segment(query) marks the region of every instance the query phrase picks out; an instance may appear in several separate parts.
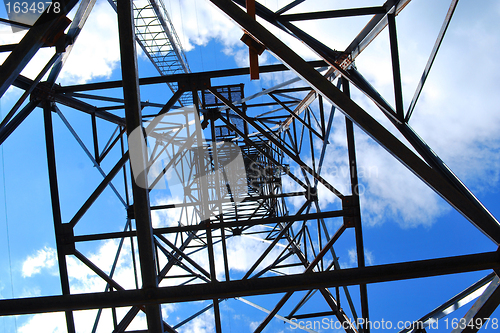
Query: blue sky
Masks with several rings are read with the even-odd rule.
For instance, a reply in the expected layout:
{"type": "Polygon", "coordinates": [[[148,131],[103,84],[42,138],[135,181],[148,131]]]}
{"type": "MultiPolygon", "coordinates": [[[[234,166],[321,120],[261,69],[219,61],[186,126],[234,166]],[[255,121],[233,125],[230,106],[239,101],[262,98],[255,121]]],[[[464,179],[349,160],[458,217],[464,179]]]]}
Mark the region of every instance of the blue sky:
{"type": "MultiPolygon", "coordinates": [[[[458,7],[410,124],[467,185],[496,217],[500,216],[499,193],[500,136],[499,87],[500,65],[495,61],[500,55],[500,37],[497,26],[500,13],[500,5],[494,1],[478,4],[472,0],[461,0],[458,7]]],[[[495,245],[356,127],[356,140],[360,170],[369,171],[360,180],[366,190],[361,199],[365,244],[368,264],[381,264],[482,252],[496,250],[495,245]]],[[[60,290],[54,253],[55,243],[51,214],[41,109],[36,109],[2,147],[3,176],[0,181],[5,190],[0,192],[0,296],[4,298],[59,294],[60,290]]],[[[242,32],[205,1],[165,0],[193,72],[246,66],[247,49],[239,40],[242,32]]],[[[368,285],[371,320],[416,320],[490,272],[478,272],[453,276],[368,285]]],[[[97,3],[59,79],[64,84],[120,79],[117,31],[110,4],[102,0],[97,3]]],[[[405,107],[410,101],[449,5],[449,1],[413,0],[397,19],[405,107]]],[[[63,220],[68,221],[102,178],[60,120],[54,116],[55,137],[63,220]]],[[[356,60],[357,69],[392,103],[393,99],[387,29],[356,60]]],[[[74,231],[78,233],[116,231],[125,225],[125,211],[108,188],[74,231]]],[[[366,17],[298,24],[332,48],[343,49],[366,22],[366,17]]],[[[345,140],[343,115],[336,113],[323,175],[334,185],[345,185],[345,140]]],[[[229,300],[221,304],[225,332],[250,332],[266,314],[238,300],[229,300]]],[[[0,332],[29,332],[35,327],[42,332],[65,332],[61,314],[0,318],[0,332]]],[[[102,291],[103,284],[74,259],[69,262],[73,292],[102,291]]],[[[248,252],[263,250],[264,243],[242,237],[240,244],[234,244],[234,272],[237,276],[252,259],[248,252]]],[[[96,243],[78,249],[105,267],[110,266],[116,242],[96,243]]],[[[91,147],[90,118],[78,112],[60,108],[87,146],[91,147]]],[[[335,246],[340,263],[345,267],[355,266],[353,232],[346,232],[335,246]]],[[[246,96],[292,77],[291,73],[262,76],[260,81],[251,82],[241,76],[230,83],[246,82],[246,96]]],[[[175,323],[185,315],[205,306],[208,302],[177,304],[164,307],[167,320],[175,323]]],[[[162,103],[170,94],[166,87],[144,87],[141,91],[143,100],[162,103]]],[[[353,99],[387,127],[391,127],[380,111],[354,89],[353,99]]],[[[183,329],[187,332],[213,332],[209,312],[183,329]]],[[[33,78],[51,53],[43,49],[22,73],[33,78]]],[[[117,280],[127,287],[135,287],[129,277],[132,270],[131,262],[122,259],[117,280]]],[[[320,193],[321,208],[335,209],[340,203],[323,188],[320,193]]],[[[307,60],[313,59],[313,55],[283,33],[273,30],[307,60]]],[[[157,75],[147,58],[139,54],[139,72],[141,77],[157,75]]],[[[20,92],[12,89],[1,100],[0,110],[4,116],[20,92]]],[[[248,297],[253,302],[270,309],[278,298],[277,294],[263,297],[248,297]]],[[[268,327],[267,332],[293,332],[290,326],[275,318],[268,327]]],[[[296,9],[310,11],[325,9],[322,1],[308,0],[296,9]]],[[[153,216],[155,225],[167,225],[175,219],[175,214],[159,214],[153,216]]],[[[12,43],[21,37],[6,30],[0,30],[0,43],[12,43]]],[[[287,1],[270,0],[261,2],[274,10],[283,6],[287,1]]],[[[76,321],[86,330],[90,313],[81,312],[76,321]]],[[[266,52],[261,58],[262,64],[275,63],[274,58],[266,52]]],[[[319,297],[312,302],[319,312],[326,310],[319,297]]],[[[100,122],[100,134],[111,133],[114,129],[100,122]]],[[[165,196],[152,197],[155,204],[174,200],[165,196]]],[[[360,6],[379,5],[379,1],[359,1],[360,6]]],[[[108,171],[116,159],[111,158],[102,168],[108,171]]],[[[120,96],[120,90],[111,90],[102,94],[120,96]]],[[[289,209],[295,212],[298,203],[289,200],[289,209]]],[[[453,316],[463,316],[468,307],[456,311],[453,316]]],[[[348,1],[336,1],[335,5],[348,7],[348,1]]],[[[349,288],[355,300],[358,288],[349,288]]],[[[286,314],[294,297],[280,314],[286,314]]],[[[224,84],[229,80],[216,80],[215,84],[224,84]]],[[[136,327],[144,323],[144,317],[140,317],[136,327]]],[[[438,331],[449,331],[442,325],[438,331]]],[[[492,317],[498,318],[498,309],[492,317]]]]}

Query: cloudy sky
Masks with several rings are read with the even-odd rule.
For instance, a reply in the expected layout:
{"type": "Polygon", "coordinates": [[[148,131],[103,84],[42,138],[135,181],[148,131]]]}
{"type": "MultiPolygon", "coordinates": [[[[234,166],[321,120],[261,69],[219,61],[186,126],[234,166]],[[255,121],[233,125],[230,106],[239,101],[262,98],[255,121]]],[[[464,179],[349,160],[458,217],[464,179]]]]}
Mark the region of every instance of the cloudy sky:
{"type": "MultiPolygon", "coordinates": [[[[410,123],[417,132],[485,204],[495,216],[499,216],[500,124],[500,83],[500,35],[497,28],[500,15],[500,3],[495,1],[483,2],[480,7],[474,0],[461,0],[410,123]]],[[[368,265],[495,250],[495,245],[360,130],[356,128],[356,141],[363,195],[361,205],[368,265]]],[[[32,114],[22,126],[2,147],[4,192],[0,195],[0,212],[3,228],[0,244],[0,297],[5,298],[60,294],[47,179],[42,117],[40,111],[32,114]],[[26,228],[34,232],[27,235],[26,228]]],[[[220,69],[247,65],[247,49],[239,40],[243,32],[206,0],[165,0],[165,7],[169,12],[186,53],[192,71],[220,69]]],[[[120,79],[119,54],[115,13],[107,1],[98,0],[59,78],[61,85],[120,79]]],[[[397,20],[405,109],[409,104],[451,1],[413,0],[398,16],[397,20]]],[[[416,320],[487,273],[462,274],[446,283],[446,278],[434,278],[423,281],[368,286],[373,318],[389,317],[393,320],[416,320]],[[424,299],[417,290],[429,291],[424,299]]],[[[69,219],[89,193],[77,189],[99,182],[100,177],[82,152],[71,154],[79,149],[67,133],[57,135],[63,218],[69,219]]],[[[394,100],[387,29],[356,59],[356,67],[392,105],[394,100]]],[[[301,22],[297,25],[332,48],[342,50],[366,23],[367,17],[301,22]]],[[[344,116],[336,112],[322,175],[340,189],[348,182],[344,116]]],[[[32,332],[64,332],[64,315],[50,314],[1,319],[0,332],[32,332]]],[[[251,331],[263,317],[261,312],[240,302],[232,301],[221,304],[227,330],[251,331]]],[[[256,256],[267,244],[248,237],[243,237],[236,242],[228,242],[232,271],[242,272],[249,268],[256,256]]],[[[68,259],[73,292],[104,291],[105,284],[76,259],[68,259]]],[[[106,241],[81,250],[90,259],[105,268],[111,266],[119,242],[106,241]]],[[[117,222],[110,229],[123,227],[123,207],[108,194],[86,221],[98,215],[98,209],[105,209],[104,217],[117,222]],[[113,213],[121,211],[119,222],[113,213]]],[[[307,0],[291,12],[310,11],[349,7],[350,1],[325,1],[307,0]]],[[[353,239],[341,240],[336,250],[343,267],[354,266],[356,262],[353,239]]],[[[353,99],[395,134],[385,116],[359,92],[353,89],[353,99]]],[[[134,281],[129,278],[134,266],[129,260],[118,260],[116,280],[125,288],[134,288],[134,281]]],[[[210,311],[182,328],[186,332],[214,332],[210,311]]],[[[52,50],[40,51],[22,73],[33,79],[50,57],[52,50]]],[[[294,76],[288,74],[264,75],[260,81],[246,84],[248,89],[257,91],[294,76]]],[[[265,25],[307,60],[315,59],[313,53],[284,33],[265,25]]],[[[179,211],[153,214],[154,226],[169,226],[178,219],[179,211]]],[[[182,305],[163,306],[163,317],[176,323],[186,310],[182,305]]],[[[2,98],[0,110],[4,116],[21,93],[13,88],[2,98]]],[[[83,332],[90,331],[95,311],[77,313],[76,319],[83,332]]],[[[8,27],[0,26],[0,44],[16,43],[23,33],[13,34],[8,27]]],[[[320,193],[321,208],[335,208],[339,203],[332,194],[323,188],[320,193]]],[[[140,76],[157,75],[145,56],[139,53],[140,76]]],[[[290,332],[290,326],[274,320],[269,332],[290,332]]],[[[260,2],[274,11],[290,1],[269,0],[260,2]]],[[[107,332],[112,324],[109,314],[105,311],[100,329],[107,332]]],[[[75,124],[88,122],[87,118],[68,112],[67,117],[75,124]]],[[[259,61],[264,65],[277,61],[266,51],[259,61]]],[[[171,197],[158,197],[154,203],[161,204],[179,201],[171,197]]],[[[141,328],[146,319],[140,315],[129,328],[141,328]]],[[[379,1],[359,1],[358,6],[379,5],[379,1]]],[[[145,96],[153,96],[159,104],[157,91],[145,91],[145,96]]],[[[123,258],[131,252],[130,243],[123,246],[123,258]]],[[[252,301],[265,307],[269,299],[257,299],[252,301]]],[[[289,201],[290,209],[295,210],[300,202],[289,201]]],[[[81,136],[88,142],[89,134],[81,130],[81,136]]],[[[223,266],[217,265],[218,275],[223,274],[223,266]]],[[[105,231],[108,226],[92,225],[105,231]]],[[[202,308],[210,303],[201,303],[196,306],[202,308]]],[[[288,190],[294,186],[285,180],[288,190]]]]}

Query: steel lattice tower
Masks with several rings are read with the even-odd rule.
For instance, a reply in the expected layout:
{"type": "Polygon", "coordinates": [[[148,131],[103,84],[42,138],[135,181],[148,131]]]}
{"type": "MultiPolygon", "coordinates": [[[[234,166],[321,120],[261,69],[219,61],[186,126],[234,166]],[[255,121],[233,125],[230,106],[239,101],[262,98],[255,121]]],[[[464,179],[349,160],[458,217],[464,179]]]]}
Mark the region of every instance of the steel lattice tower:
{"type": "MultiPolygon", "coordinates": [[[[241,301],[260,308],[244,297],[259,295],[276,295],[266,305],[267,316],[254,329],[261,333],[274,317],[289,323],[291,319],[327,318],[340,322],[346,332],[370,332],[368,325],[356,323],[370,318],[368,284],[484,270],[492,271],[481,280],[419,319],[425,326],[442,317],[484,287],[488,286],[466,316],[472,319],[489,317],[499,304],[499,253],[491,252],[406,262],[369,266],[365,262],[357,166],[354,129],[360,128],[496,244],[500,242],[500,223],[415,132],[408,123],[458,1],[453,0],[414,98],[406,111],[403,106],[395,19],[411,0],[389,0],[375,7],[337,9],[321,12],[286,14],[305,0],[296,0],[275,12],[252,0],[209,0],[244,30],[251,55],[264,48],[273,54],[282,64],[192,73],[167,12],[161,1],[148,0],[148,4],[137,5],[131,0],[109,1],[118,14],[122,80],[60,86],[54,82],[96,1],[59,0],[61,12],[45,11],[17,45],[2,45],[2,51],[12,52],[0,68],[0,96],[12,85],[25,92],[0,123],[0,143],[4,143],[32,113],[42,112],[51,200],[62,295],[0,300],[1,316],[65,311],[68,332],[76,332],[74,311],[96,309],[94,332],[105,315],[113,317],[113,332],[133,332],[126,327],[141,313],[145,313],[147,325],[142,332],[174,332],[204,313],[209,313],[216,332],[224,331],[221,303],[241,301]],[[63,217],[59,181],[61,167],[55,147],[56,119],[69,131],[101,176],[100,182],[90,184],[89,193],[68,220],[63,217]],[[390,105],[355,66],[355,58],[386,28],[389,33],[396,107],[390,105]],[[371,19],[344,51],[333,50],[299,28],[295,21],[353,16],[368,15],[371,19]],[[344,114],[350,184],[345,194],[324,179],[321,172],[335,115],[344,114]],[[243,273],[231,270],[227,250],[246,237],[257,238],[267,244],[250,268],[243,273]],[[101,292],[73,293],[68,272],[69,257],[84,264],[107,285],[101,292]],[[120,229],[109,230],[94,221],[93,208],[107,190],[122,206],[117,221],[126,220],[120,229]],[[247,97],[241,78],[251,73],[275,73],[293,71],[298,77],[247,97]],[[247,12],[248,11],[301,41],[318,55],[321,60],[307,62],[247,12]],[[119,245],[111,268],[89,259],[82,250],[104,240],[116,240],[119,245]],[[342,269],[333,246],[348,231],[357,253],[357,268],[342,269]],[[20,74],[39,48],[50,46],[56,52],[34,81],[20,74]],[[165,320],[161,305],[202,301],[210,303],[187,317],[165,320]],[[367,96],[389,120],[390,129],[349,98],[352,86],[367,96]],[[65,115],[75,111],[90,119],[91,148],[81,139],[65,115]],[[116,263],[125,256],[134,263],[135,287],[124,287],[116,276],[116,263]],[[137,70],[136,41],[161,75],[141,78],[137,70]],[[179,190],[179,201],[154,204],[150,198],[161,192],[165,177],[179,190]],[[141,100],[141,87],[167,84],[173,95],[146,102],[141,100]],[[320,186],[338,197],[339,209],[321,209],[318,198],[320,186]],[[155,226],[151,214],[170,214],[175,214],[175,224],[155,226]],[[291,199],[302,199],[301,209],[293,210],[287,202],[291,199]],[[78,9],[71,26],[65,15],[78,4],[78,9]],[[233,84],[212,85],[217,78],[231,79],[233,84]],[[321,311],[311,306],[312,298],[321,300],[321,311]],[[293,192],[283,185],[284,179],[295,183],[293,192]],[[285,304],[293,310],[285,314],[281,311],[285,304]]],[[[425,332],[425,328],[407,328],[400,332],[425,332]]]]}

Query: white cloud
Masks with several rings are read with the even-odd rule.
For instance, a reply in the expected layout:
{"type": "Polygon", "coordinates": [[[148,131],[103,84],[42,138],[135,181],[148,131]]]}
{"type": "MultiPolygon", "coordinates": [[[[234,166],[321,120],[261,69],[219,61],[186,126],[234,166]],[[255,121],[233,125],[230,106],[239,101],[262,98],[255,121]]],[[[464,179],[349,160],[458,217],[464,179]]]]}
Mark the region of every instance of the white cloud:
{"type": "MultiPolygon", "coordinates": [[[[213,39],[219,42],[224,46],[222,52],[227,55],[233,56],[238,66],[248,66],[248,47],[240,40],[243,34],[243,30],[232,21],[227,15],[217,8],[209,1],[183,0],[170,0],[165,2],[166,8],[171,18],[184,50],[188,52],[199,46],[204,46],[213,39]]],[[[258,17],[258,21],[273,32],[307,59],[318,58],[300,42],[258,17]]],[[[259,64],[265,64],[271,62],[276,62],[268,52],[264,52],[259,58],[259,64]]],[[[280,7],[286,5],[287,1],[279,0],[280,7]]],[[[216,57],[217,53],[212,55],[216,57]]]]}
{"type": "MultiPolygon", "coordinates": [[[[352,267],[357,267],[357,252],[355,248],[353,248],[348,250],[349,266],[352,267]]],[[[365,258],[365,262],[367,266],[370,266],[374,264],[374,257],[373,253],[365,248],[364,250],[365,258]]]]}
{"type": "MultiPolygon", "coordinates": [[[[25,323],[19,326],[18,333],[31,332],[52,333],[67,332],[65,314],[60,312],[55,313],[48,313],[32,315],[25,323]]],[[[73,314],[75,322],[75,327],[77,328],[77,332],[90,332],[93,328],[97,312],[97,310],[87,310],[85,311],[74,311],[73,314]]],[[[110,309],[104,309],[97,327],[97,332],[111,332],[114,327],[110,309]]],[[[145,314],[139,313],[134,319],[128,327],[128,330],[141,330],[147,328],[145,314]]],[[[117,317],[120,318],[124,316],[128,310],[128,308],[117,308],[117,317]]]]}
{"type": "Polygon", "coordinates": [[[42,333],[61,333],[66,332],[66,326],[64,325],[65,321],[65,317],[64,313],[48,313],[46,314],[38,314],[33,316],[23,325],[19,327],[18,332],[23,333],[30,333],[36,331],[42,333]]]}
{"type": "MultiPolygon", "coordinates": [[[[21,74],[30,78],[34,79],[36,76],[42,69],[52,56],[55,52],[51,49],[47,48],[41,48],[35,55],[30,62],[26,65],[21,74]]],[[[9,44],[16,44],[20,42],[26,33],[26,31],[20,31],[13,34],[10,27],[6,25],[0,24],[0,45],[9,44]]],[[[2,52],[0,55],[0,63],[4,62],[10,54],[10,52],[2,52]]],[[[7,92],[6,97],[16,88],[10,87],[7,92]]]]}
{"type": "MultiPolygon", "coordinates": [[[[498,109],[500,99],[497,95],[500,66],[494,61],[499,55],[500,36],[492,32],[498,20],[498,11],[485,9],[480,19],[475,19],[477,14],[466,2],[458,6],[411,120],[410,124],[425,141],[468,183],[472,183],[476,187],[490,186],[498,182],[499,161],[496,152],[500,146],[498,131],[500,120],[498,109]],[[462,70],[470,64],[471,56],[478,65],[470,71],[462,70]],[[469,53],[463,50],[477,50],[486,48],[490,51],[483,53],[469,53]],[[483,184],[486,178],[490,184],[483,184]],[[470,15],[464,15],[468,10],[470,15]]],[[[404,11],[398,21],[398,34],[401,38],[400,52],[403,80],[404,103],[408,107],[424,67],[447,8],[441,4],[439,10],[440,15],[434,14],[433,19],[417,22],[404,11]]],[[[377,39],[357,60],[357,65],[360,70],[381,92],[390,103],[394,100],[391,81],[390,58],[387,47],[387,33],[385,29],[377,39]]],[[[435,3],[424,2],[411,2],[407,11],[422,11],[435,3]]],[[[380,111],[370,108],[376,116],[380,119],[380,111]]]]}
{"type": "MultiPolygon", "coordinates": [[[[181,217],[182,208],[170,208],[172,209],[152,210],[151,213],[152,224],[153,228],[168,227],[177,225],[181,217]]],[[[165,197],[152,200],[156,206],[174,204],[183,202],[177,197],[165,197]]],[[[186,210],[191,211],[191,208],[186,210]]]]}
{"type": "Polygon", "coordinates": [[[64,84],[74,84],[85,83],[97,78],[109,78],[114,69],[118,68],[120,59],[116,13],[107,1],[101,0],[96,2],[94,7],[72,50],[60,75],[59,81],[64,84]]]}
{"type": "Polygon", "coordinates": [[[364,187],[360,188],[362,202],[362,220],[372,225],[381,223],[389,217],[403,227],[413,227],[419,225],[431,225],[435,219],[446,211],[447,207],[442,205],[440,198],[425,184],[384,150],[364,135],[357,135],[357,146],[359,167],[368,170],[376,170],[376,172],[360,177],[360,182],[364,187]]]}
{"type": "Polygon", "coordinates": [[[179,1],[171,0],[165,2],[166,8],[173,23],[182,45],[185,51],[190,51],[197,45],[204,46],[212,39],[216,39],[222,42],[224,46],[231,49],[237,44],[242,43],[238,40],[242,37],[242,32],[226,15],[216,8],[208,1],[185,0],[179,1]]]}
{"type": "MultiPolygon", "coordinates": [[[[73,256],[67,256],[68,273],[70,280],[70,287],[72,294],[104,291],[106,283],[89,268],[73,256]]],[[[39,314],[31,316],[20,328],[20,332],[31,332],[37,328],[44,329],[40,332],[66,332],[64,314],[56,313],[54,314],[39,314]]],[[[31,276],[40,273],[42,269],[53,267],[56,262],[56,250],[46,247],[37,251],[36,255],[28,257],[23,264],[23,276],[31,276]]],[[[130,245],[126,242],[122,249],[113,278],[116,282],[126,289],[135,288],[134,275],[131,258],[130,245]]],[[[86,257],[104,271],[109,274],[118,246],[118,240],[109,240],[101,243],[95,253],[87,253],[86,257]]],[[[75,323],[80,331],[91,331],[98,310],[74,311],[75,323]]],[[[99,324],[99,331],[111,331],[113,326],[111,310],[105,309],[99,324]]],[[[129,329],[144,329],[146,325],[145,317],[139,314],[129,326],[129,329]]],[[[168,314],[174,309],[173,304],[162,307],[163,318],[168,318],[168,314]]],[[[40,286],[30,290],[25,290],[25,296],[33,296],[40,293],[40,286]]],[[[117,313],[118,318],[124,317],[129,308],[118,308],[117,313]]]]}
{"type": "MultiPolygon", "coordinates": [[[[107,1],[103,0],[99,0],[94,7],[85,25],[76,41],[61,73],[58,81],[67,84],[84,83],[96,78],[109,78],[112,72],[118,65],[120,59],[116,18],[116,14],[107,1]]],[[[29,78],[34,79],[54,53],[54,48],[41,48],[24,69],[21,73],[29,78]]],[[[5,25],[0,25],[0,43],[5,44],[18,43],[26,32],[12,33],[9,27],[5,25]]],[[[0,61],[3,62],[9,54],[8,52],[0,53],[0,61]]]]}
{"type": "Polygon", "coordinates": [[[21,297],[36,297],[41,295],[41,288],[38,286],[32,288],[26,287],[24,287],[22,292],[21,297]]]}
{"type": "MultiPolygon", "coordinates": [[[[470,11],[470,4],[459,5],[410,123],[415,130],[469,187],[476,191],[486,192],[496,187],[500,179],[500,131],[500,113],[496,112],[500,101],[498,93],[500,66],[495,60],[499,55],[500,35],[493,33],[499,14],[498,10],[485,10],[486,16],[476,20],[474,15],[465,15],[466,12],[478,15],[477,11],[470,11]],[[489,49],[489,52],[470,54],[467,50],[489,49]],[[471,60],[480,65],[467,72],[471,60]]],[[[403,227],[430,226],[440,216],[450,209],[435,193],[360,130],[356,129],[356,145],[362,195],[362,222],[373,225],[389,220],[394,220],[403,227]],[[361,171],[375,171],[364,175],[361,171]]],[[[398,18],[398,35],[400,39],[400,55],[402,67],[404,100],[407,107],[421,75],[447,9],[447,4],[440,4],[437,13],[433,12],[432,20],[416,20],[413,13],[426,12],[436,3],[428,1],[411,3],[398,18]]],[[[387,28],[375,40],[356,60],[357,68],[392,105],[394,98],[387,28]]],[[[339,122],[336,115],[322,173],[325,178],[342,192],[350,194],[344,121],[339,122]]],[[[380,111],[357,90],[351,87],[352,98],[400,139],[401,135],[380,111]]],[[[322,209],[334,202],[339,203],[335,196],[321,185],[318,192],[322,209]]],[[[302,202],[298,199],[288,200],[297,208],[302,202]]],[[[284,182],[286,190],[299,188],[284,182]]],[[[320,33],[314,37],[323,38],[324,33],[320,33]]]]}
{"type": "Polygon", "coordinates": [[[208,311],[192,320],[188,323],[177,330],[181,333],[185,332],[188,333],[206,333],[215,331],[214,318],[213,311],[208,311]]]}
{"type": "MultiPolygon", "coordinates": [[[[437,217],[446,212],[447,207],[441,204],[440,198],[427,186],[376,143],[356,127],[355,131],[359,185],[358,191],[361,197],[362,222],[369,225],[377,225],[389,220],[394,220],[403,227],[412,227],[420,225],[430,226],[437,217]]],[[[350,174],[350,168],[348,160],[344,117],[337,111],[334,120],[321,173],[323,178],[344,195],[351,195],[350,174]]],[[[318,189],[318,198],[321,209],[341,209],[341,200],[334,194],[319,182],[318,189]]],[[[284,191],[299,191],[303,190],[299,185],[288,177],[283,180],[284,191]]],[[[297,209],[301,207],[306,200],[302,197],[293,197],[286,200],[293,208],[297,209]]],[[[317,140],[315,144],[316,164],[323,143],[317,140]]],[[[301,170],[298,166],[292,167],[292,171],[299,179],[304,180],[301,170]]],[[[308,166],[312,163],[309,155],[302,158],[308,166]]],[[[289,159],[287,163],[294,164],[289,159]]]]}
{"type": "Polygon", "coordinates": [[[22,277],[30,277],[34,275],[38,274],[44,269],[48,269],[52,268],[56,265],[57,261],[57,253],[55,249],[46,246],[42,249],[37,251],[36,254],[27,257],[24,261],[22,265],[22,277]]]}
{"type": "Polygon", "coordinates": [[[255,329],[259,326],[260,322],[256,321],[251,321],[253,322],[250,322],[249,326],[251,331],[255,331],[255,329]]]}
{"type": "MultiPolygon", "coordinates": [[[[68,269],[70,280],[71,289],[72,293],[99,292],[103,292],[107,283],[98,276],[89,268],[83,263],[74,257],[67,257],[68,269]]],[[[124,242],[117,263],[113,279],[125,289],[131,289],[135,288],[133,265],[131,257],[131,251],[130,242],[124,242]]],[[[118,240],[108,240],[102,242],[95,253],[89,253],[85,256],[107,274],[109,274],[116,255],[119,243],[118,240]]]]}

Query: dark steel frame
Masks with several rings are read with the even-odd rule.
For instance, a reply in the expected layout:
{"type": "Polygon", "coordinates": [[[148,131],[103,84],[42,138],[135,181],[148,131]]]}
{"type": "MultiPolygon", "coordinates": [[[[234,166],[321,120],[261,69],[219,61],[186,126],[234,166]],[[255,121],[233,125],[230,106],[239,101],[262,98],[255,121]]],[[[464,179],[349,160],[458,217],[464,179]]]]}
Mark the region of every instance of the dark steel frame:
{"type": "MultiPolygon", "coordinates": [[[[118,0],[117,5],[123,80],[61,87],[53,84],[93,5],[93,1],[83,1],[68,33],[55,42],[56,53],[34,81],[19,74],[41,46],[64,29],[64,17],[77,1],[61,1],[62,14],[44,13],[18,45],[4,48],[13,50],[0,69],[0,96],[12,85],[26,91],[0,124],[0,144],[38,107],[43,109],[50,188],[62,294],[58,296],[0,300],[0,316],[65,311],[68,332],[75,332],[73,310],[99,309],[93,331],[95,331],[103,308],[112,308],[115,319],[114,332],[124,332],[140,310],[146,313],[149,332],[171,332],[209,310],[213,312],[215,332],[222,332],[220,303],[226,299],[254,295],[285,293],[254,332],[261,332],[295,293],[306,291],[285,319],[335,316],[349,332],[370,332],[368,325],[355,325],[359,319],[355,308],[361,309],[361,319],[370,320],[367,284],[482,270],[494,270],[496,275],[500,266],[500,253],[494,252],[377,266],[366,266],[365,259],[359,197],[354,125],[365,132],[451,205],[496,244],[500,244],[500,224],[408,124],[409,120],[458,2],[453,1],[412,102],[406,113],[403,108],[396,25],[396,16],[410,1],[389,0],[379,7],[345,9],[311,13],[284,14],[304,0],[296,0],[274,13],[256,1],[256,15],[300,40],[318,54],[321,60],[308,63],[244,11],[245,0],[210,0],[284,64],[260,66],[259,73],[294,70],[304,85],[300,87],[287,87],[300,80],[294,79],[235,102],[229,99],[212,86],[212,79],[249,75],[249,68],[180,74],[139,79],[135,46],[134,9],[132,0],[118,0]],[[217,196],[208,183],[192,181],[193,191],[184,202],[170,205],[152,206],[149,199],[152,191],[140,187],[133,181],[127,164],[129,159],[124,137],[152,117],[174,111],[185,95],[193,96],[198,114],[209,120],[211,135],[209,141],[216,141],[216,123],[226,127],[234,134],[232,139],[252,161],[274,172],[272,177],[262,177],[261,193],[250,193],[241,203],[218,202],[219,216],[202,220],[194,215],[187,216],[189,207],[202,212],[215,203],[217,196]],[[104,178],[70,221],[62,221],[57,176],[52,117],[55,113],[60,117],[104,178]],[[388,103],[353,66],[355,59],[387,25],[389,32],[395,96],[395,109],[388,103]],[[294,21],[352,16],[371,14],[372,18],[344,52],[332,50],[294,25],[294,21]],[[127,223],[122,231],[101,234],[75,235],[74,227],[109,185],[127,212],[127,223]],[[346,137],[350,175],[350,193],[342,193],[320,175],[336,110],[346,116],[346,137]],[[259,237],[270,244],[246,273],[236,277],[229,267],[226,242],[242,236],[259,237]],[[71,293],[66,262],[67,256],[74,256],[108,283],[105,292],[75,295],[71,293]],[[120,244],[113,268],[109,274],[76,249],[80,242],[120,238],[120,244]],[[136,289],[126,290],[113,279],[115,265],[125,240],[130,240],[132,248],[132,261],[140,265],[141,288],[138,283],[139,273],[135,272],[136,289]],[[374,102],[414,149],[415,153],[350,98],[350,85],[356,87],[374,102]],[[161,313],[161,304],[193,301],[210,300],[210,305],[175,324],[164,322],[161,313]],[[88,149],[72,128],[58,104],[89,114],[92,121],[93,149],[88,149]],[[336,242],[348,228],[353,228],[358,261],[356,268],[341,269],[334,248],[336,242]],[[168,83],[175,93],[165,104],[140,102],[140,85],[168,83]],[[151,210],[182,209],[183,219],[176,227],[152,228],[151,210]],[[318,186],[324,186],[341,200],[342,209],[321,211],[318,201],[318,186]],[[100,137],[96,117],[116,127],[104,148],[99,147],[100,137]],[[318,290],[329,309],[320,313],[308,311],[305,305],[318,290]],[[224,104],[216,109],[204,109],[198,98],[200,92],[209,92],[224,104]],[[111,151],[119,151],[121,156],[107,173],[101,166],[111,151]],[[123,88],[123,99],[89,93],[113,88],[123,88]],[[303,197],[303,206],[297,211],[290,214],[286,198],[303,197]],[[224,276],[217,276],[215,248],[221,246],[224,276]],[[293,180],[301,190],[286,192],[281,185],[281,177],[293,180]],[[162,280],[171,278],[183,279],[178,286],[160,287],[162,280]],[[359,285],[359,303],[352,300],[347,287],[359,285]],[[116,318],[115,307],[131,307],[124,318],[116,318]],[[193,253],[206,253],[206,261],[199,262],[193,259],[193,253]],[[170,274],[174,266],[186,272],[181,277],[170,274]],[[344,310],[340,304],[341,287],[348,302],[344,310]],[[113,104],[102,107],[84,101],[95,100],[113,104]],[[123,187],[114,187],[118,174],[123,175],[123,187]],[[244,130],[235,125],[232,116],[245,123],[244,130]],[[285,248],[276,256],[270,255],[279,244],[285,248]],[[151,115],[143,111],[144,107],[161,109],[151,115]],[[333,228],[333,218],[342,219],[341,227],[333,228]],[[315,145],[321,142],[321,156],[315,156],[315,145]],[[334,106],[327,115],[324,100],[334,106]],[[285,274],[291,268],[300,269],[302,273],[285,274]],[[311,162],[305,162],[302,156],[311,153],[311,162]],[[258,97],[266,98],[266,102],[252,103],[258,97]],[[50,69],[49,80],[39,82],[50,69]],[[263,107],[273,107],[269,112],[258,111],[263,107]],[[298,169],[296,174],[286,163],[298,169]],[[160,257],[167,263],[160,267],[160,257]],[[261,265],[266,260],[271,260],[271,264],[261,265]]],[[[481,287],[490,284],[467,318],[489,315],[499,305],[498,278],[493,273],[421,319],[425,321],[442,316],[443,310],[474,293],[481,287]]],[[[188,155],[194,170],[202,170],[202,158],[188,155]]],[[[152,138],[155,134],[154,126],[150,125],[143,131],[152,138]]],[[[144,152],[145,163],[158,157],[144,152]]],[[[217,152],[212,151],[215,165],[219,164],[217,152]]],[[[201,143],[201,127],[197,126],[196,132],[201,143]]],[[[174,137],[163,150],[176,143],[174,137]]],[[[174,156],[165,171],[175,163],[174,156]]]]}

